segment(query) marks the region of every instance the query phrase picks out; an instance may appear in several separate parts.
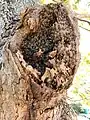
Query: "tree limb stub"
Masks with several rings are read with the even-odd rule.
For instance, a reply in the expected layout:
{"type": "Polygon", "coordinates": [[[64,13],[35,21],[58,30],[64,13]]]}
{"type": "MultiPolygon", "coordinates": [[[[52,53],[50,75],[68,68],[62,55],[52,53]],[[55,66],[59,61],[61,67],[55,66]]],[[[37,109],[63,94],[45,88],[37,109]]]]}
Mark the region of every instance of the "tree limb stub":
{"type": "Polygon", "coordinates": [[[68,105],[66,105],[66,92],[72,83],[73,79],[79,63],[80,57],[78,48],[79,46],[79,39],[77,23],[76,19],[71,17],[62,3],[56,4],[50,4],[42,6],[30,8],[26,9],[21,15],[21,23],[12,39],[5,45],[3,55],[4,53],[4,60],[3,67],[1,70],[2,90],[1,95],[3,100],[2,105],[1,119],[4,120],[48,120],[46,119],[55,120],[59,120],[57,119],[64,120],[64,119],[71,120],[76,120],[76,117],[73,118],[73,116],[70,111],[69,107],[64,107],[68,105]],[[67,115],[67,111],[69,114],[67,115]]]}

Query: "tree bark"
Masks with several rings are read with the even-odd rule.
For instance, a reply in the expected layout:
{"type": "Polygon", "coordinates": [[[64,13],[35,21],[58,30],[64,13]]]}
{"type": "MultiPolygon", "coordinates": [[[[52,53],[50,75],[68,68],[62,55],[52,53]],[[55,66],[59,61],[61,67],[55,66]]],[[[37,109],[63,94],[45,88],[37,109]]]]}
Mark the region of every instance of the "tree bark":
{"type": "Polygon", "coordinates": [[[78,47],[79,49],[79,41],[78,26],[75,17],[71,17],[71,14],[68,12],[63,4],[59,3],[60,4],[52,4],[36,7],[29,8],[25,9],[25,11],[21,13],[21,19],[20,24],[15,31],[15,33],[11,36],[9,41],[4,45],[3,52],[3,59],[2,66],[0,72],[0,110],[0,119],[3,120],[77,120],[76,114],[74,112],[67,103],[66,100],[67,90],[71,85],[79,63],[80,57],[78,47]]]}

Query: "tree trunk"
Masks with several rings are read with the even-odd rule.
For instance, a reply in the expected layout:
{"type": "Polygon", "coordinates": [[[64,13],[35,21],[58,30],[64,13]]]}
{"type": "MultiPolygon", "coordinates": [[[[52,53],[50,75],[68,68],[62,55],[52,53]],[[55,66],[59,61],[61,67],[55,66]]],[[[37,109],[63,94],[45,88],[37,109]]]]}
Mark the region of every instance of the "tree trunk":
{"type": "Polygon", "coordinates": [[[76,115],[67,103],[66,100],[67,89],[69,88],[72,83],[74,76],[78,66],[80,57],[78,48],[79,46],[79,42],[78,27],[76,19],[68,12],[63,4],[59,3],[60,4],[52,4],[30,8],[26,8],[24,12],[21,13],[21,18],[20,23],[16,30],[14,30],[15,33],[9,38],[10,40],[4,45],[3,52],[3,60],[0,72],[0,119],[3,120],[77,120],[76,115]]]}

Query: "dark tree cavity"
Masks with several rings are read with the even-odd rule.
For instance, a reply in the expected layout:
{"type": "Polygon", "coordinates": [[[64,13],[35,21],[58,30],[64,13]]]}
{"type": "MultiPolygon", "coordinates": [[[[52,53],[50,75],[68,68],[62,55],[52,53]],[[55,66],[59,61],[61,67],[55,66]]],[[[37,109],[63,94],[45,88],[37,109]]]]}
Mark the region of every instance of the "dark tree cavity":
{"type": "MultiPolygon", "coordinates": [[[[76,41],[76,37],[72,23],[68,16],[68,13],[65,8],[62,4],[50,4],[41,8],[39,12],[34,15],[37,16],[38,15],[40,25],[38,29],[33,33],[26,36],[21,45],[21,50],[25,61],[34,68],[38,70],[39,73],[40,71],[40,79],[44,74],[46,70],[46,73],[48,68],[49,75],[48,75],[44,78],[45,79],[37,82],[40,84],[44,84],[47,86],[52,88],[53,89],[60,89],[60,90],[69,88],[72,82],[72,80],[74,76],[76,65],[77,60],[76,41]],[[54,73],[52,74],[51,72],[53,71],[54,73]],[[53,54],[51,57],[50,54],[53,54]]],[[[36,10],[33,10],[33,14],[34,12],[36,10]]]]}

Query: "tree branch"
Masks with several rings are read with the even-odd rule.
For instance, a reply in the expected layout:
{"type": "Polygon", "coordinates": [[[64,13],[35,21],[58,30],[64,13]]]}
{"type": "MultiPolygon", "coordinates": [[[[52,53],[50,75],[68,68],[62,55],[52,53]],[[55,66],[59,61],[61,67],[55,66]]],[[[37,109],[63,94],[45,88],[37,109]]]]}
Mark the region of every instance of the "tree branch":
{"type": "MultiPolygon", "coordinates": [[[[81,14],[74,12],[75,18],[80,21],[88,23],[89,26],[90,24],[90,20],[85,20],[87,19],[85,18],[90,19],[90,14],[81,14]]],[[[89,31],[90,33],[90,30],[81,26],[78,26],[84,29],[85,30],[89,31]]]]}
{"type": "Polygon", "coordinates": [[[85,22],[89,24],[90,26],[90,21],[82,19],[75,17],[80,21],[85,22]]]}
{"type": "Polygon", "coordinates": [[[90,30],[81,26],[78,26],[81,28],[90,32],[90,30]]]}

